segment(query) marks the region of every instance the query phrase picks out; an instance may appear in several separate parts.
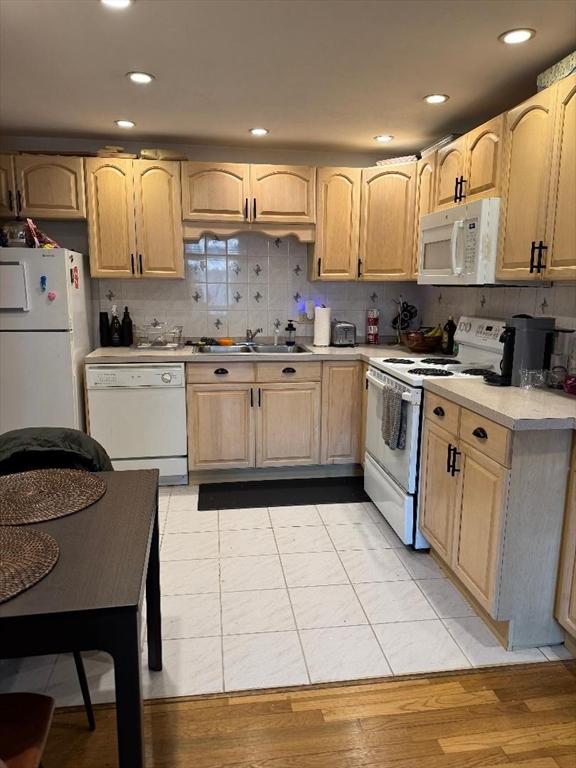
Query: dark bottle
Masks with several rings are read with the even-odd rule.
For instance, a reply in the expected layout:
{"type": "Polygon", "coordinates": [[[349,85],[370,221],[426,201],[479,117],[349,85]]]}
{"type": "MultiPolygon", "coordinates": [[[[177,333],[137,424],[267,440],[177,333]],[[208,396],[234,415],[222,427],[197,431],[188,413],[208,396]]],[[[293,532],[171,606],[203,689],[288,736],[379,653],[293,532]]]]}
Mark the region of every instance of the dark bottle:
{"type": "Polygon", "coordinates": [[[111,345],[110,330],[110,326],[109,317],[107,312],[99,312],[99,325],[100,345],[103,347],[107,347],[111,345]]]}
{"type": "Polygon", "coordinates": [[[111,346],[118,347],[122,345],[122,329],[121,324],[119,319],[116,305],[113,305],[112,310],[112,318],[110,326],[110,338],[111,346]]]}
{"type": "Polygon", "coordinates": [[[288,320],[288,323],[285,329],[285,331],[287,334],[286,342],[286,346],[291,347],[295,345],[295,340],[296,328],[294,325],[292,320],[288,320]]]}
{"type": "Polygon", "coordinates": [[[127,307],[126,305],[124,312],[121,325],[121,332],[122,346],[129,347],[133,344],[133,324],[127,307]]]}
{"type": "Polygon", "coordinates": [[[449,355],[454,353],[454,338],[457,327],[452,316],[449,316],[448,320],[443,328],[441,348],[443,353],[449,355]]]}

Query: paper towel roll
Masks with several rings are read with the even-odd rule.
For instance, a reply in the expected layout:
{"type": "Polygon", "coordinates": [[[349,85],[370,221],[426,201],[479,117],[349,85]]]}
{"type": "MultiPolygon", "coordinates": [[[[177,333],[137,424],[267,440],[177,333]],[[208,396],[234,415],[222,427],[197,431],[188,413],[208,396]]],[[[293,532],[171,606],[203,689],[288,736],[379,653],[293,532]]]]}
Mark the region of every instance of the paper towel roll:
{"type": "Polygon", "coordinates": [[[313,346],[329,346],[330,342],[331,318],[331,309],[326,307],[315,307],[314,330],[314,335],[313,346]]]}

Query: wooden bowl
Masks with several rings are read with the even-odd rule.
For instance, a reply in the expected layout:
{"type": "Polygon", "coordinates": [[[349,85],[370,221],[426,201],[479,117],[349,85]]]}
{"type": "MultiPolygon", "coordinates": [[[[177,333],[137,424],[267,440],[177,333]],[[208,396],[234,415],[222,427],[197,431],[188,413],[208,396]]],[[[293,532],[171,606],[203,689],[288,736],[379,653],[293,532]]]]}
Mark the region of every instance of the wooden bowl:
{"type": "Polygon", "coordinates": [[[442,335],[430,336],[425,335],[428,329],[423,330],[402,332],[401,336],[402,342],[412,351],[429,353],[434,352],[439,350],[441,346],[442,335]]]}

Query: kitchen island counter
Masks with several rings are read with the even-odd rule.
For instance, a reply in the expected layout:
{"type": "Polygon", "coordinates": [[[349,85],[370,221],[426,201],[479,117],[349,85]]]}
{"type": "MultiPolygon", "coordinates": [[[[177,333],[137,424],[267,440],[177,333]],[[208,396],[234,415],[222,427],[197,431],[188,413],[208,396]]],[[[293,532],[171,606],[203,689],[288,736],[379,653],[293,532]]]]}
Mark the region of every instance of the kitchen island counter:
{"type": "Polygon", "coordinates": [[[576,429],[576,398],[558,390],[525,390],[515,387],[495,387],[488,385],[480,378],[460,378],[448,381],[428,379],[424,380],[424,389],[449,400],[510,429],[519,431],[576,429]]]}

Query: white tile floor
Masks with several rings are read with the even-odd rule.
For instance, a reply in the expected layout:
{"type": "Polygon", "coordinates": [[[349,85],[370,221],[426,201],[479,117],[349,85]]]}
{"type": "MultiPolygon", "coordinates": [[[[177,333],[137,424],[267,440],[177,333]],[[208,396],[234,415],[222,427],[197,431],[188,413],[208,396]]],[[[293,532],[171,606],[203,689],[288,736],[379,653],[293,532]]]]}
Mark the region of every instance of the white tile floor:
{"type": "MultiPolygon", "coordinates": [[[[162,673],[148,672],[143,648],[143,686],[146,699],[469,668],[486,665],[543,661],[570,657],[563,646],[518,652],[505,652],[478,616],[428,554],[411,552],[403,546],[372,504],[347,504],[210,511],[197,511],[198,488],[194,486],[161,490],[161,570],[164,666],[162,673]]],[[[81,703],[72,657],[62,656],[0,662],[0,690],[49,691],[61,706],[81,703]]],[[[114,700],[112,660],[104,653],[84,654],[93,701],[114,700]]]]}

